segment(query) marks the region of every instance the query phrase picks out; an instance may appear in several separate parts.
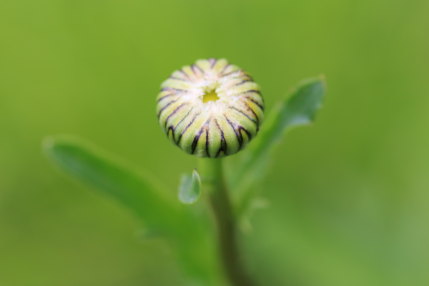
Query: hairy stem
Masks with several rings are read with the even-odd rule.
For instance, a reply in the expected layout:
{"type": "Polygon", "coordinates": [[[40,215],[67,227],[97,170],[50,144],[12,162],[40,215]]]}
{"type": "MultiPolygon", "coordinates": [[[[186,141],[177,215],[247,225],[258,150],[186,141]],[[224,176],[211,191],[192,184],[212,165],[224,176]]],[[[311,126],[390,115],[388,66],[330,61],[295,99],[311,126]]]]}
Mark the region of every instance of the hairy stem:
{"type": "Polygon", "coordinates": [[[245,270],[241,259],[237,242],[237,234],[236,221],[229,195],[224,179],[221,159],[200,159],[200,169],[203,185],[208,195],[210,204],[212,208],[214,217],[217,227],[220,257],[224,271],[229,281],[232,286],[255,286],[254,282],[250,279],[245,270]]]}

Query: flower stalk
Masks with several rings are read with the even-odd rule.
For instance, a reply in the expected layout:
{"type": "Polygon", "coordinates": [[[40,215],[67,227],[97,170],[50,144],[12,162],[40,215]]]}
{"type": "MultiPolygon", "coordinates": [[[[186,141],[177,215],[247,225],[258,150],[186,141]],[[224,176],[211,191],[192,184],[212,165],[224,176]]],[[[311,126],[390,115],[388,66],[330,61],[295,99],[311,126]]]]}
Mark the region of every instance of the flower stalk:
{"type": "Polygon", "coordinates": [[[255,284],[249,277],[245,270],[238,245],[237,236],[237,222],[234,213],[233,208],[223,174],[223,165],[222,159],[199,159],[199,164],[202,180],[203,187],[208,197],[209,202],[217,228],[219,254],[222,266],[226,276],[232,286],[254,286],[255,284]]]}

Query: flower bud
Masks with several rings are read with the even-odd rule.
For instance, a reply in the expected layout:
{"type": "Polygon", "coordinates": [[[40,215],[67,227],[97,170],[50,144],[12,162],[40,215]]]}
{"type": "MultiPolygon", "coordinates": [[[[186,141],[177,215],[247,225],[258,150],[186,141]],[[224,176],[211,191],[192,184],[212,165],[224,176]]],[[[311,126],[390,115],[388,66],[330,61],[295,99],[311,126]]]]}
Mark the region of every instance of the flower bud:
{"type": "Polygon", "coordinates": [[[264,104],[259,87],[247,73],[238,67],[229,63],[224,59],[209,59],[207,60],[198,60],[196,63],[174,72],[161,86],[161,90],[157,100],[157,115],[162,128],[170,140],[186,152],[201,157],[221,157],[233,154],[241,150],[257,133],[263,118],[264,104]]]}

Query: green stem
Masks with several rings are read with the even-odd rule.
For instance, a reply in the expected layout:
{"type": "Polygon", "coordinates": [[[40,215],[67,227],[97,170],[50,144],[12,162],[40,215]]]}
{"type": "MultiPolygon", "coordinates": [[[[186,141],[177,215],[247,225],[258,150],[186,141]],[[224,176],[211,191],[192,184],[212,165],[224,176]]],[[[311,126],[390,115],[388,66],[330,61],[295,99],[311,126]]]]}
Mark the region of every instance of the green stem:
{"type": "Polygon", "coordinates": [[[221,159],[200,159],[200,170],[203,186],[208,196],[210,204],[212,208],[214,217],[217,227],[219,248],[221,261],[226,275],[232,286],[255,286],[254,282],[249,277],[245,271],[240,255],[237,240],[237,232],[236,221],[234,213],[227,188],[225,183],[221,159]]]}

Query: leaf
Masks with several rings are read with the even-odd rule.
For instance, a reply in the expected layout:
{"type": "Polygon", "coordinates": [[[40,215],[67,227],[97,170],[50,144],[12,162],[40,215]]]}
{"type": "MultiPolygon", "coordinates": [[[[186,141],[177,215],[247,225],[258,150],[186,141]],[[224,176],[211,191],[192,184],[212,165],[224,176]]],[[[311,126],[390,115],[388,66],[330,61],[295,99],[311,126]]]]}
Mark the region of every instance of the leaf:
{"type": "Polygon", "coordinates": [[[159,232],[170,233],[175,229],[180,217],[180,212],[177,204],[175,204],[174,199],[167,197],[165,193],[146,176],[138,172],[133,168],[113,158],[105,152],[100,150],[89,143],[79,139],[67,136],[46,138],[43,143],[44,151],[51,160],[54,163],[64,171],[76,178],[94,187],[103,194],[112,198],[128,208],[142,219],[148,231],[157,233],[159,232]]]}
{"type": "Polygon", "coordinates": [[[239,218],[239,226],[242,232],[244,233],[248,233],[253,230],[252,223],[251,225],[250,219],[251,217],[256,211],[268,208],[270,204],[271,203],[267,200],[263,198],[259,197],[255,198],[253,198],[246,209],[245,208],[245,213],[241,213],[241,215],[239,218]]]}
{"type": "MultiPolygon", "coordinates": [[[[54,164],[70,175],[88,184],[96,189],[101,193],[115,200],[139,216],[145,225],[145,236],[155,234],[161,234],[168,238],[176,250],[187,279],[195,283],[191,285],[217,285],[218,275],[215,268],[216,262],[214,253],[212,237],[207,233],[211,226],[207,216],[201,213],[196,214],[191,208],[187,208],[178,202],[174,196],[169,196],[146,174],[139,172],[133,167],[97,148],[91,144],[75,137],[65,136],[47,138],[43,143],[44,151],[54,164]]],[[[195,173],[192,177],[195,182],[199,174],[195,173]]]]}
{"type": "Polygon", "coordinates": [[[266,163],[274,148],[281,139],[285,132],[293,127],[307,125],[313,122],[317,111],[321,108],[325,92],[325,82],[323,77],[303,81],[292,93],[289,99],[279,103],[270,113],[261,129],[260,133],[248,147],[242,160],[237,167],[235,173],[230,182],[232,189],[236,190],[239,196],[238,200],[250,200],[245,197],[250,195],[247,190],[250,186],[264,174],[266,170],[266,163]]]}
{"type": "Polygon", "coordinates": [[[181,182],[179,186],[179,194],[178,192],[179,199],[182,203],[187,204],[193,204],[199,199],[201,190],[201,180],[197,170],[193,170],[192,174],[191,175],[187,174],[182,175],[181,182]]]}

